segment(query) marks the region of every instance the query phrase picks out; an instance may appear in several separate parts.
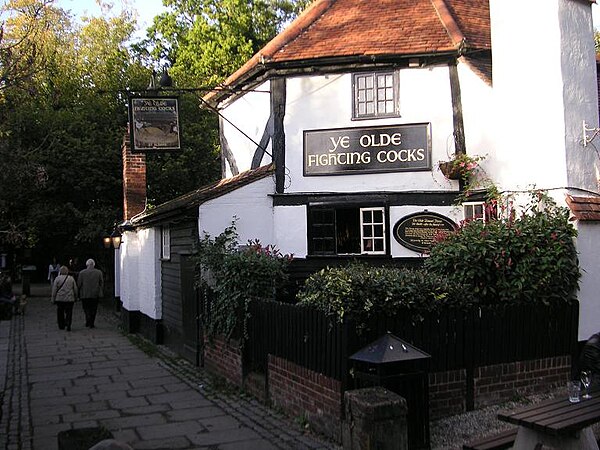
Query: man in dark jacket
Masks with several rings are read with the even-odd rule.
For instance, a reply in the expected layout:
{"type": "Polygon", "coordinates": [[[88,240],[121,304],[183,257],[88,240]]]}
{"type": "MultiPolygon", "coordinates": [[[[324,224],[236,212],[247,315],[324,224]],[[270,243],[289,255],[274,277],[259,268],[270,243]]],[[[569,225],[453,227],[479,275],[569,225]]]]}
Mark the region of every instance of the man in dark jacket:
{"type": "Polygon", "coordinates": [[[86,269],[80,271],[77,279],[77,283],[79,291],[79,296],[81,300],[86,319],[85,327],[94,328],[94,324],[98,305],[99,298],[103,297],[103,275],[101,271],[95,268],[95,261],[89,258],[86,262],[86,269]]]}

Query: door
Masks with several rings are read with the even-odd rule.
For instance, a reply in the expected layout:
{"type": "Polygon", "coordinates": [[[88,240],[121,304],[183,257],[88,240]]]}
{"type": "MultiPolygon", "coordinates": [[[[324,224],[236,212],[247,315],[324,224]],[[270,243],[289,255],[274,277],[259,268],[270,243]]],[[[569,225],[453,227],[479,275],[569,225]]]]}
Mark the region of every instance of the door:
{"type": "Polygon", "coordinates": [[[198,366],[203,364],[202,358],[203,350],[203,335],[200,324],[199,296],[198,291],[195,287],[195,266],[193,260],[188,256],[182,255],[180,265],[180,273],[182,308],[183,350],[183,356],[187,359],[193,362],[198,366]]]}

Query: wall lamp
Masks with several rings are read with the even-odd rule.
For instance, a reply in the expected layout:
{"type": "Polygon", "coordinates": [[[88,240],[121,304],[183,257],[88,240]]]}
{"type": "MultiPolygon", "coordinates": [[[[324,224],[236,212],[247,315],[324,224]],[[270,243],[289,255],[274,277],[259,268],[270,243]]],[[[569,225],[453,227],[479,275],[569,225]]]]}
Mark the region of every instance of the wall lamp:
{"type": "Polygon", "coordinates": [[[103,244],[106,249],[112,248],[118,250],[122,242],[122,236],[117,227],[113,231],[110,235],[106,234],[103,238],[103,244]]]}

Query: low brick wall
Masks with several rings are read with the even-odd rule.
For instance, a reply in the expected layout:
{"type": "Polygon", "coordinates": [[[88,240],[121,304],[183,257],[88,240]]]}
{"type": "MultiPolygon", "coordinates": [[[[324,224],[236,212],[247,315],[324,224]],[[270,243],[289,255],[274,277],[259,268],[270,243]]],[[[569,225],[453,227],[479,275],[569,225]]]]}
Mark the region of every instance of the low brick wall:
{"type": "Polygon", "coordinates": [[[282,409],[292,417],[302,417],[308,421],[313,429],[338,441],[341,439],[342,394],[340,381],[330,378],[281,358],[269,354],[268,369],[268,389],[269,397],[273,405],[282,409]]]}
{"type": "Polygon", "coordinates": [[[494,365],[477,368],[474,374],[474,391],[475,409],[503,402],[518,396],[544,392],[565,385],[570,376],[571,366],[571,358],[567,356],[562,356],[535,360],[494,365]]]}
{"type": "Polygon", "coordinates": [[[466,411],[466,394],[467,390],[466,373],[465,369],[456,370],[429,374],[429,384],[430,418],[433,419],[446,417],[466,411]]]}
{"type": "Polygon", "coordinates": [[[243,381],[242,362],[242,357],[238,342],[235,339],[228,342],[221,336],[216,336],[212,338],[205,337],[204,362],[205,368],[212,373],[222,377],[231,383],[242,388],[243,381]]]}
{"type": "Polygon", "coordinates": [[[467,377],[469,373],[464,369],[429,374],[430,418],[437,419],[467,411],[467,396],[471,395],[475,409],[504,402],[520,396],[549,391],[558,387],[564,386],[570,375],[571,369],[571,356],[560,356],[527,361],[507,363],[478,367],[473,370],[471,392],[469,392],[467,377]]]}

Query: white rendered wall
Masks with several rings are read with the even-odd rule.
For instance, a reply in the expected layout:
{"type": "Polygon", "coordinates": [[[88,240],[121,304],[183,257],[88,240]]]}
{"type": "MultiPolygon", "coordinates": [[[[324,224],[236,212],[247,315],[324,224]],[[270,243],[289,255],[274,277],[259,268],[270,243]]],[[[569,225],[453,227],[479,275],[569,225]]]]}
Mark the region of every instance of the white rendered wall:
{"type": "Polygon", "coordinates": [[[591,335],[600,331],[600,300],[598,294],[600,291],[600,275],[599,271],[600,265],[600,224],[592,222],[578,222],[578,228],[577,247],[579,254],[579,262],[582,275],[578,297],[580,301],[579,326],[579,340],[588,339],[591,335]]]}
{"type": "Polygon", "coordinates": [[[272,199],[269,195],[274,193],[275,187],[274,178],[267,177],[249,184],[217,198],[203,203],[199,208],[199,229],[200,239],[206,233],[214,238],[223,232],[225,228],[231,225],[233,218],[237,216],[236,228],[239,235],[239,243],[243,245],[249,240],[259,239],[264,245],[274,243],[272,199]]]}
{"type": "MultiPolygon", "coordinates": [[[[565,108],[565,126],[566,130],[565,143],[567,154],[567,169],[568,185],[594,191],[598,191],[599,170],[600,164],[599,158],[593,146],[583,147],[582,142],[583,136],[582,125],[584,120],[591,127],[598,127],[598,100],[595,50],[591,6],[582,2],[563,0],[559,2],[560,24],[563,45],[561,49],[562,67],[564,82],[563,92],[565,108]]],[[[600,139],[595,144],[600,149],[600,139]]]]}
{"type": "Polygon", "coordinates": [[[493,73],[498,149],[497,158],[503,170],[496,174],[501,189],[522,190],[534,184],[539,188],[550,188],[566,185],[566,161],[564,143],[565,130],[560,49],[560,35],[557,0],[547,0],[542,8],[537,0],[490,0],[490,9],[493,55],[493,73]]]}
{"type": "Polygon", "coordinates": [[[136,230],[136,232],[125,232],[121,250],[121,299],[124,308],[130,311],[138,311],[153,319],[160,319],[162,315],[161,290],[161,275],[159,255],[160,243],[160,232],[153,228],[136,230]]]}
{"type": "Polygon", "coordinates": [[[286,140],[286,167],[289,171],[289,180],[286,184],[286,192],[343,192],[429,190],[450,189],[454,186],[436,169],[438,160],[447,160],[447,155],[453,151],[453,119],[448,66],[426,68],[406,69],[400,71],[400,117],[384,119],[352,121],[352,78],[351,74],[294,77],[287,80],[286,112],[284,121],[286,140]],[[308,130],[342,128],[358,128],[370,126],[412,124],[415,123],[431,123],[433,171],[426,171],[303,177],[303,131],[308,130]]]}
{"type": "MultiPolygon", "coordinates": [[[[262,137],[270,115],[270,104],[269,81],[255,88],[253,92],[247,93],[226,106],[220,112],[228,120],[222,120],[222,133],[224,133],[235,160],[240,173],[250,169],[253,157],[262,137]]],[[[271,158],[266,152],[261,165],[271,163],[271,158]]],[[[231,169],[227,163],[227,177],[232,176],[231,169]]],[[[267,151],[271,154],[271,141],[267,146],[267,151]]]]}
{"type": "Polygon", "coordinates": [[[486,157],[479,163],[485,172],[481,175],[494,183],[495,173],[502,170],[496,157],[496,144],[494,140],[495,119],[493,110],[490,106],[493,101],[493,88],[488,85],[464,62],[459,62],[458,69],[461,92],[461,101],[463,109],[463,117],[466,151],[468,155],[486,157]]]}
{"type": "Polygon", "coordinates": [[[274,208],[274,226],[275,244],[283,254],[292,254],[296,258],[305,258],[308,252],[307,233],[307,210],[306,205],[301,205],[297,206],[278,206],[274,208]]]}

